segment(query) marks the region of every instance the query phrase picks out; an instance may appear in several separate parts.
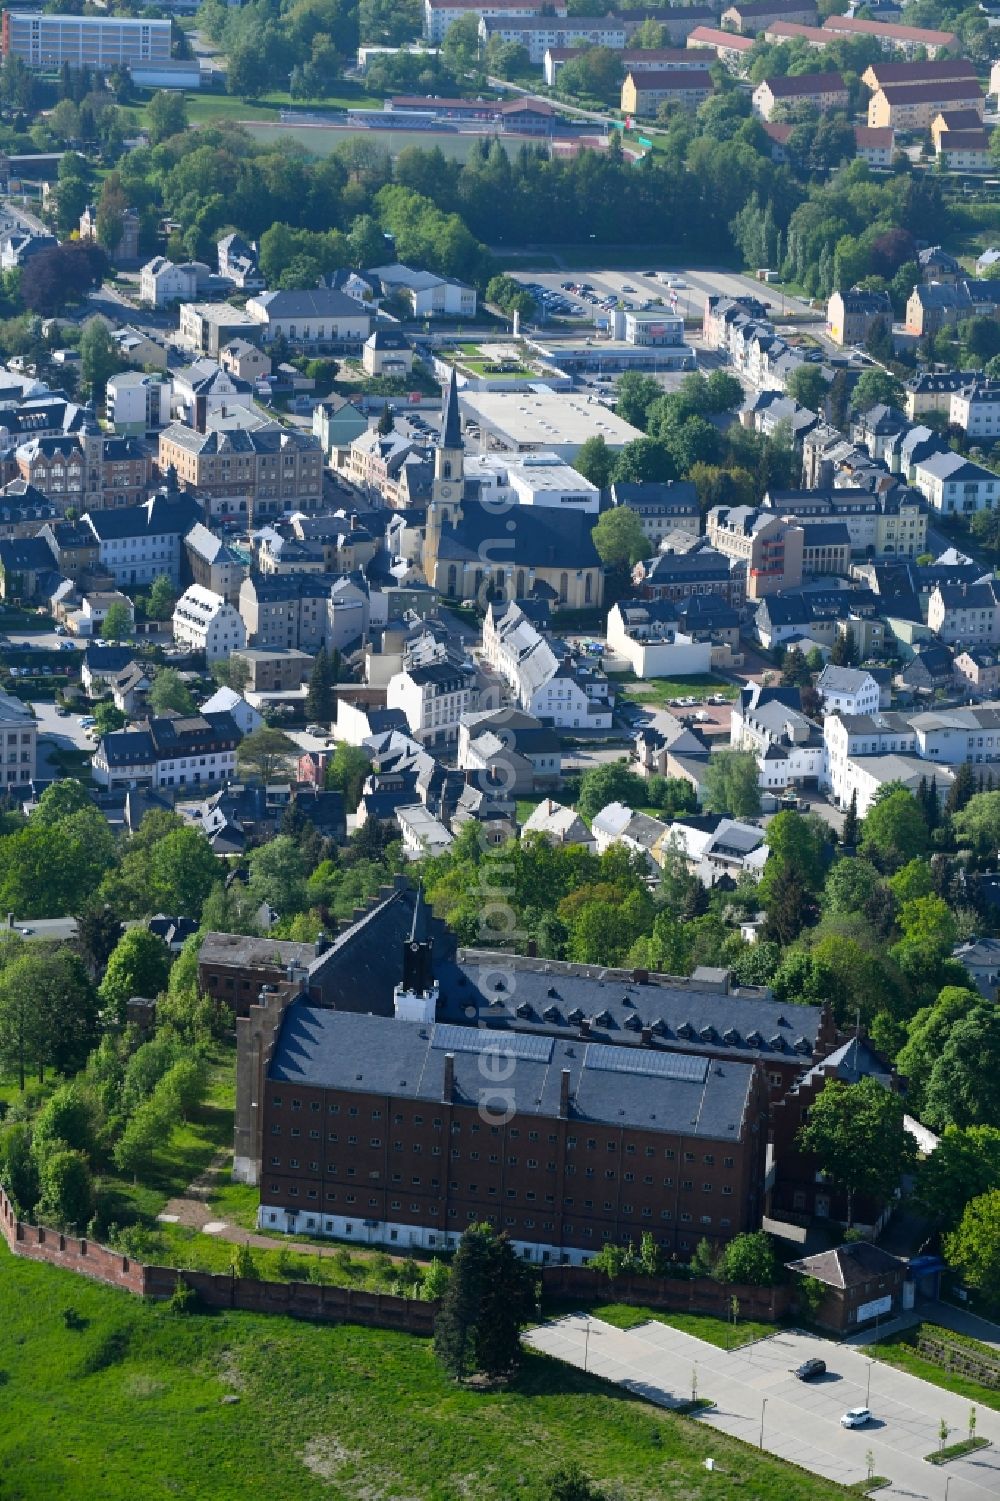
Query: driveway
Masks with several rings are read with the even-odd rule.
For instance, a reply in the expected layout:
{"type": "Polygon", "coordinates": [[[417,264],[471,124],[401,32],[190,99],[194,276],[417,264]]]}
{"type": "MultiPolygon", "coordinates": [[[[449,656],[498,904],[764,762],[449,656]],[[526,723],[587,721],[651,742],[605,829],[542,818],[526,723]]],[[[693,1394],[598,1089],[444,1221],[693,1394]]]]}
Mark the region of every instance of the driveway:
{"type": "Polygon", "coordinates": [[[38,722],[38,735],[40,740],[44,737],[55,742],[58,747],[64,750],[80,750],[90,752],[94,750],[94,742],[87,738],[84,728],[80,722],[80,716],[76,713],[60,716],[53,701],[38,700],[32,701],[31,706],[38,722]]]}
{"type": "Polygon", "coordinates": [[[878,1496],[905,1497],[910,1501],[943,1501],[949,1479],[948,1501],[986,1501],[1000,1494],[1000,1413],[978,1409],[977,1434],[990,1440],[993,1446],[937,1469],[922,1457],[937,1450],[939,1422],[948,1421],[952,1443],[966,1436],[969,1406],[965,1400],[868,1357],[859,1349],[787,1330],[730,1353],[655,1321],[625,1332],[579,1313],[529,1331],[525,1338],[533,1347],[606,1378],[661,1406],[673,1406],[690,1398],[693,1370],[697,1370],[697,1392],[717,1405],[696,1420],[763,1448],[782,1458],[845,1486],[867,1477],[866,1453],[871,1451],[875,1473],[892,1481],[878,1496]],[[812,1355],[825,1359],[829,1373],[822,1380],[801,1384],[789,1372],[812,1355]],[[847,1408],[870,1405],[875,1421],[865,1430],[843,1430],[838,1419],[847,1408]]]}

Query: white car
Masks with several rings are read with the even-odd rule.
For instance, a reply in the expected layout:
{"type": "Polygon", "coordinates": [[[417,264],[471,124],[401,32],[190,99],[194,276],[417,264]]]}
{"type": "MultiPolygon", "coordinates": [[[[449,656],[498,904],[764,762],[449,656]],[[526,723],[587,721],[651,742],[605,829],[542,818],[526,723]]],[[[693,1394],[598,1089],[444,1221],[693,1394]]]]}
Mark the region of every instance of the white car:
{"type": "Polygon", "coordinates": [[[867,1407],[857,1407],[848,1410],[843,1414],[840,1421],[842,1427],[850,1429],[865,1427],[872,1419],[871,1410],[867,1407]]]}

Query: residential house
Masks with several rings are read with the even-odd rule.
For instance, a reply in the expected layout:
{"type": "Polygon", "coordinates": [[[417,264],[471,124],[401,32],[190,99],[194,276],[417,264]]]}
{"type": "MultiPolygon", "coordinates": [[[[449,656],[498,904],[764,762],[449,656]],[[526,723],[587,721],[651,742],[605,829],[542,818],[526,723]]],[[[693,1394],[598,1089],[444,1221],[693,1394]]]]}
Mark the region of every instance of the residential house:
{"type": "Polygon", "coordinates": [[[696,538],[700,532],[700,510],[695,485],[684,481],[652,482],[616,482],[611,485],[610,493],[612,504],[625,506],[638,516],[645,536],[657,551],[663,538],[671,531],[684,531],[696,538]]]}
{"type": "Polygon", "coordinates": [[[815,25],[817,21],[817,7],[809,0],[752,0],[746,4],[736,3],[723,10],[721,20],[723,27],[740,34],[755,37],[777,21],[794,22],[809,26],[815,25]]]}
{"type": "Polygon", "coordinates": [[[398,330],[380,327],[375,329],[364,342],[362,353],[362,367],[368,376],[392,379],[405,378],[413,372],[414,351],[405,334],[398,330]]]}
{"type": "Polygon", "coordinates": [[[37,738],[37,724],[34,712],[17,697],[0,691],[0,784],[9,789],[33,782],[36,778],[37,738]]]}
{"type": "Polygon", "coordinates": [[[699,24],[689,32],[686,45],[692,48],[709,49],[715,53],[718,60],[732,72],[741,74],[747,66],[747,58],[755,43],[756,38],[752,36],[743,36],[732,31],[721,29],[711,25],[699,24]]]}
{"type": "Polygon", "coordinates": [[[172,466],[184,487],[208,496],[231,499],[231,514],[245,518],[251,527],[263,518],[274,517],[292,509],[317,512],[322,502],[323,453],[318,440],[313,435],[276,426],[253,431],[240,430],[199,432],[176,421],[160,433],[158,464],[162,473],[172,466]]]}
{"type": "Polygon", "coordinates": [[[231,781],[235,775],[237,746],[243,737],[230,714],[150,717],[140,727],[102,736],[92,761],[92,777],[99,786],[196,787],[231,781]]]}
{"type": "Polygon", "coordinates": [[[232,655],[247,668],[246,692],[256,694],[280,694],[291,693],[301,689],[311,671],[314,654],[295,648],[254,646],[239,650],[232,655]]]}
{"type": "Polygon", "coordinates": [[[826,17],[822,27],[834,35],[855,39],[859,37],[870,37],[876,41],[885,53],[913,59],[919,51],[932,61],[942,52],[959,53],[961,49],[956,33],[886,22],[837,15],[826,17]]]}
{"type": "Polygon", "coordinates": [[[952,955],[966,970],[975,987],[986,1000],[995,1003],[1000,996],[1000,939],[987,938],[973,938],[955,948],[952,955]]]}
{"type": "Polygon", "coordinates": [[[197,521],[183,538],[185,566],[194,583],[220,595],[232,604],[237,604],[241,584],[248,571],[248,566],[241,554],[201,523],[197,521]]]}
{"type": "Polygon", "coordinates": [[[671,855],[679,854],[686,861],[688,869],[709,889],[721,881],[736,883],[745,875],[760,880],[770,852],[766,844],[766,833],[763,828],[718,814],[675,818],[654,848],[654,859],[662,867],[671,855]]]}
{"type": "Polygon", "coordinates": [[[971,514],[986,509],[992,509],[1000,493],[1000,481],[993,473],[953,452],[932,454],[915,466],[914,483],[935,510],[943,514],[971,514]]]}
{"type": "Polygon", "coordinates": [[[464,715],[459,726],[458,749],[458,765],[461,770],[478,774],[479,785],[499,784],[509,795],[523,797],[558,786],[561,776],[561,754],[559,737],[552,728],[544,725],[533,716],[518,709],[503,708],[464,715]]]}
{"type": "MultiPolygon", "coordinates": [[[[779,106],[788,107],[804,103],[814,108],[821,114],[847,110],[849,101],[848,90],[841,75],[835,71],[797,75],[776,75],[762,81],[754,90],[752,98],[755,113],[769,122],[779,106]]],[[[894,121],[869,120],[870,125],[888,125],[894,121]]]]}
{"type": "Polygon", "coordinates": [[[123,646],[105,646],[87,645],[84,650],[81,668],[81,683],[88,697],[93,700],[101,697],[111,690],[111,684],[129,665],[133,658],[134,648],[123,646]]]}
{"type": "Polygon", "coordinates": [[[140,662],[133,660],[111,682],[112,699],[115,707],[130,719],[134,718],[145,711],[147,698],[153,677],[140,662]]]}
{"type": "Polygon", "coordinates": [[[591,831],[572,807],[568,807],[549,798],[543,798],[532,811],[522,827],[522,838],[532,835],[537,835],[558,846],[579,845],[590,853],[597,853],[597,843],[591,831]]]}
{"type": "Polygon", "coordinates": [[[208,420],[216,413],[224,414],[236,407],[254,408],[254,391],[250,383],[230,373],[210,358],[204,357],[173,373],[173,407],[175,416],[182,422],[204,433],[209,426],[215,426],[208,420]]]}
{"type": "Polygon", "coordinates": [[[351,444],[368,431],[368,419],[357,404],[344,397],[334,394],[314,406],[312,414],[312,431],[319,439],[325,454],[332,468],[345,469],[351,444]]]}
{"type": "Polygon", "coordinates": [[[972,299],[964,282],[954,283],[916,284],[906,304],[905,327],[907,333],[920,337],[938,332],[945,328],[973,315],[972,299]]]}
{"type": "Polygon", "coordinates": [[[584,728],[599,729],[610,728],[612,721],[612,701],[607,679],[593,669],[578,666],[568,653],[557,652],[547,638],[539,632],[515,602],[504,606],[489,603],[483,627],[482,649],[484,660],[508,683],[517,705],[544,723],[561,729],[584,728]]]}
{"type": "Polygon", "coordinates": [[[874,714],[880,709],[882,695],[879,683],[871,673],[865,670],[838,666],[828,663],[818,677],[815,686],[822,699],[825,714],[867,715],[874,714]]]}
{"type": "Polygon", "coordinates": [[[917,645],[912,656],[906,660],[894,680],[896,686],[907,692],[929,694],[950,689],[953,680],[954,666],[952,654],[943,643],[935,640],[917,645]]]}
{"type": "Polygon", "coordinates": [[[927,625],[945,645],[1000,644],[1000,583],[990,577],[973,584],[938,584],[931,594],[928,606],[927,625]]]}
{"type": "Polygon", "coordinates": [[[925,84],[975,80],[977,75],[974,63],[964,56],[947,56],[941,59],[912,62],[902,62],[879,60],[870,64],[861,76],[861,81],[873,94],[885,85],[911,86],[925,84]]]}
{"type": "Polygon", "coordinates": [[[239,597],[239,611],[247,631],[247,640],[251,646],[266,649],[291,649],[314,653],[326,644],[328,632],[328,601],[333,580],[330,576],[305,574],[267,575],[252,571],[242,582],[239,597]]]}
{"type": "Polygon", "coordinates": [[[208,286],[211,275],[209,267],[203,263],[193,261],[176,264],[163,256],[156,256],[142,267],[140,273],[139,293],[140,301],[149,307],[160,308],[194,297],[208,286]]]}
{"type": "Polygon", "coordinates": [[[205,654],[206,663],[227,659],[233,652],[247,646],[247,631],[240,614],[226,598],[198,584],[191,584],[178,599],[174,609],[172,627],[175,643],[205,654]]]}
{"type": "Polygon", "coordinates": [[[160,574],[166,575],[176,588],[179,583],[183,539],[200,517],[200,506],[191,496],[160,493],[141,505],[115,510],[95,510],[86,512],[82,520],[97,540],[101,565],[119,587],[148,585],[160,574]]]}
{"type": "Polygon", "coordinates": [[[257,245],[236,233],[232,233],[217,241],[218,269],[220,276],[227,278],[236,286],[247,291],[255,291],[263,289],[266,283],[259,269],[257,245]]]}
{"type": "Polygon", "coordinates": [[[0,598],[7,602],[33,603],[40,598],[40,589],[54,571],[53,555],[45,539],[40,537],[0,540],[0,598]]]}
{"type": "Polygon", "coordinates": [[[109,420],[118,435],[141,437],[168,424],[170,420],[171,384],[166,378],[158,374],[148,374],[133,370],[119,373],[111,377],[106,384],[106,409],[109,420]]]}
{"type": "Polygon", "coordinates": [[[970,383],[954,391],[951,396],[949,411],[949,422],[953,425],[962,428],[968,438],[985,439],[989,445],[1000,439],[1000,383],[983,378],[974,379],[970,383]]]}
{"type": "Polygon", "coordinates": [[[852,289],[848,292],[834,291],[829,300],[827,311],[827,332],[833,341],[842,346],[863,345],[877,323],[881,322],[888,331],[892,328],[892,307],[888,294],[852,289]]]}
{"type": "Polygon", "coordinates": [[[971,645],[957,652],[954,659],[955,682],[958,687],[980,697],[994,697],[1000,694],[1000,654],[995,650],[981,646],[971,645]]]}
{"type": "Polygon", "coordinates": [[[232,688],[223,685],[200,706],[202,714],[225,713],[230,714],[243,736],[251,734],[264,725],[265,721],[261,713],[232,688]]]}
{"type": "Polygon", "coordinates": [[[663,552],[636,565],[631,578],[642,597],[649,599],[668,599],[678,603],[695,594],[717,594],[725,603],[738,607],[744,603],[746,592],[746,575],[743,567],[706,544],[689,552],[663,552]]]}
{"type": "Polygon", "coordinates": [[[765,790],[780,791],[792,786],[817,786],[822,775],[825,760],[823,738],[817,725],[802,713],[799,690],[782,687],[768,688],[755,684],[742,690],[732,709],[730,739],[733,748],[753,752],[758,762],[760,786],[765,790]]]}
{"type": "Polygon", "coordinates": [[[982,125],[970,128],[956,128],[947,125],[948,117],[940,114],[937,119],[941,126],[936,138],[935,148],[937,156],[946,170],[952,172],[984,172],[990,169],[992,162],[989,135],[982,125]]]}
{"type": "Polygon", "coordinates": [[[262,325],[260,320],[244,308],[238,308],[229,303],[195,302],[183,302],[180,307],[179,340],[190,350],[217,358],[223,348],[239,337],[252,343],[262,338],[262,325]]]}
{"type": "Polygon", "coordinates": [[[229,374],[253,385],[271,374],[272,361],[269,355],[245,338],[235,338],[219,351],[218,358],[221,368],[229,374]]]}
{"type": "Polygon", "coordinates": [[[652,871],[657,864],[654,852],[669,832],[669,826],[661,821],[618,802],[611,802],[592,818],[591,827],[599,856],[615,845],[621,845],[632,853],[644,856],[652,871]]]}
{"type": "Polygon", "coordinates": [[[908,378],[904,387],[905,392],[904,409],[907,417],[912,421],[927,412],[936,411],[950,412],[951,397],[955,392],[972,383],[979,377],[976,371],[929,372],[924,370],[908,378]]]}
{"type": "Polygon", "coordinates": [[[133,368],[144,370],[151,365],[165,371],[168,361],[167,349],[163,345],[148,334],[129,324],[110,332],[111,341],[121,357],[133,368]]]}
{"type": "Polygon", "coordinates": [[[879,128],[857,124],[854,128],[856,158],[864,161],[871,166],[887,168],[891,166],[895,153],[895,131],[890,127],[879,128]]]}

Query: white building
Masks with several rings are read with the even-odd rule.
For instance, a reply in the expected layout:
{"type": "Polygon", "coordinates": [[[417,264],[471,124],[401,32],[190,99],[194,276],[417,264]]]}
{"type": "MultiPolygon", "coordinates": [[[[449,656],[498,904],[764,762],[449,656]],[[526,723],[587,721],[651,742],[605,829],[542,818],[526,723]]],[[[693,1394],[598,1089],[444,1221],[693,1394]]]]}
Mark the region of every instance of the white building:
{"type": "Polygon", "coordinates": [[[548,641],[527,618],[518,606],[512,603],[502,610],[488,607],[483,627],[483,657],[508,684],[517,705],[544,723],[559,728],[611,728],[612,708],[606,679],[596,674],[588,674],[575,667],[571,660],[558,658],[548,641]]]}
{"type": "Polygon", "coordinates": [[[263,330],[264,342],[269,342],[281,335],[292,345],[300,347],[349,347],[358,351],[371,332],[372,315],[357,302],[340,291],[321,287],[307,290],[261,292],[248,300],[245,311],[263,330]]]}
{"type": "MultiPolygon", "coordinates": [[[[469,0],[423,0],[423,35],[426,40],[435,43],[441,42],[452,23],[468,15],[519,19],[540,15],[545,0],[485,0],[485,4],[469,0]]],[[[545,8],[551,14],[564,17],[567,13],[565,0],[558,0],[545,8]]]]}
{"type": "Polygon", "coordinates": [[[918,462],[914,467],[913,482],[933,507],[942,514],[971,514],[984,509],[992,509],[1000,495],[1000,477],[953,452],[932,455],[918,462]]]}
{"type": "Polygon", "coordinates": [[[927,625],[944,644],[982,645],[1000,643],[1000,585],[995,579],[986,578],[971,584],[938,584],[931,593],[928,603],[927,625]]]}
{"type": "Polygon", "coordinates": [[[969,438],[985,438],[991,443],[1000,437],[1000,383],[985,380],[975,381],[952,394],[950,399],[949,422],[963,429],[969,438]]]}
{"type": "Polygon", "coordinates": [[[464,468],[466,479],[478,480],[480,498],[498,502],[571,510],[597,516],[600,508],[600,490],[554,452],[538,452],[512,457],[503,454],[487,453],[466,456],[464,468]]]}
{"type": "Polygon", "coordinates": [[[233,719],[243,736],[249,735],[263,726],[265,722],[262,714],[243,697],[230,687],[222,686],[201,705],[201,714],[228,713],[233,719]]]}
{"type": "Polygon", "coordinates": [[[138,728],[105,735],[100,740],[92,762],[93,781],[103,787],[136,786],[200,788],[233,780],[236,773],[236,753],[242,734],[229,713],[202,714],[149,718],[138,728]]]}
{"type": "Polygon", "coordinates": [[[5,693],[0,693],[0,786],[10,788],[33,781],[36,775],[37,723],[33,711],[17,698],[5,693]]]}
{"type": "Polygon", "coordinates": [[[894,711],[856,715],[841,712],[827,715],[822,726],[825,750],[823,783],[832,793],[834,800],[842,807],[847,807],[859,781],[855,763],[862,758],[912,757],[915,746],[915,735],[906,717],[894,711]]]}
{"type": "Polygon", "coordinates": [[[119,435],[141,436],[167,425],[170,420],[171,384],[163,376],[131,370],[111,376],[106,385],[106,406],[108,418],[119,435]]]}
{"type": "Polygon", "coordinates": [[[602,854],[614,844],[620,844],[632,852],[645,856],[652,870],[656,865],[654,850],[669,834],[669,825],[620,803],[614,802],[605,806],[592,820],[591,830],[596,843],[598,854],[602,854]]]}
{"type": "Polygon", "coordinates": [[[880,686],[870,673],[862,670],[837,666],[827,663],[816,682],[816,687],[823,699],[825,714],[840,713],[853,715],[876,714],[880,706],[880,686]]]}
{"type": "Polygon", "coordinates": [[[825,762],[824,742],[818,728],[797,706],[798,690],[752,685],[742,691],[732,710],[730,735],[732,748],[753,752],[756,757],[760,773],[759,784],[765,790],[780,791],[793,786],[818,785],[823,775],[825,762]]]}
{"type": "Polygon", "coordinates": [[[169,19],[159,19],[51,14],[34,11],[7,9],[3,14],[3,54],[20,58],[29,68],[54,71],[65,64],[77,69],[88,68],[95,72],[107,72],[153,62],[169,62],[171,55],[171,23],[169,19]]]}
{"type": "Polygon", "coordinates": [[[209,267],[203,263],[195,262],[174,263],[162,256],[156,256],[142,267],[140,273],[140,300],[149,307],[159,308],[192,297],[208,284],[211,274],[209,267]]]}
{"type": "Polygon", "coordinates": [[[455,279],[447,279],[425,270],[413,269],[398,262],[368,269],[367,275],[380,279],[386,295],[400,294],[408,301],[413,317],[475,317],[477,309],[477,296],[475,288],[455,279]]]}
{"type": "Polygon", "coordinates": [[[406,718],[410,733],[415,740],[425,746],[444,746],[457,742],[461,718],[470,708],[472,685],[472,672],[444,660],[407,668],[393,675],[387,686],[387,709],[400,709],[406,718]]]}
{"type": "Polygon", "coordinates": [[[434,816],[421,802],[397,808],[395,812],[396,821],[399,826],[404,853],[410,858],[417,859],[444,853],[454,841],[453,836],[439,819],[434,816]]]}
{"type": "Polygon", "coordinates": [[[607,624],[607,645],[615,655],[628,661],[638,678],[676,677],[710,673],[712,650],[711,641],[696,641],[678,629],[673,607],[664,601],[626,600],[615,605],[609,613],[607,624]]]}
{"type": "Polygon", "coordinates": [[[172,624],[174,640],[178,644],[204,653],[208,663],[228,657],[233,651],[245,648],[247,644],[246,628],[238,611],[221,595],[196,584],[190,586],[178,600],[174,611],[172,624]]]}
{"type": "Polygon", "coordinates": [[[522,827],[522,837],[534,834],[542,836],[555,845],[580,845],[590,853],[597,853],[597,842],[591,831],[574,809],[549,798],[545,798],[537,804],[522,827]]]}
{"type": "Polygon", "coordinates": [[[608,447],[616,454],[629,443],[645,436],[642,432],[615,414],[610,408],[583,392],[505,392],[463,391],[459,398],[465,423],[477,423],[483,437],[495,449],[518,454],[552,453],[570,463],[589,437],[603,436],[608,447]]]}

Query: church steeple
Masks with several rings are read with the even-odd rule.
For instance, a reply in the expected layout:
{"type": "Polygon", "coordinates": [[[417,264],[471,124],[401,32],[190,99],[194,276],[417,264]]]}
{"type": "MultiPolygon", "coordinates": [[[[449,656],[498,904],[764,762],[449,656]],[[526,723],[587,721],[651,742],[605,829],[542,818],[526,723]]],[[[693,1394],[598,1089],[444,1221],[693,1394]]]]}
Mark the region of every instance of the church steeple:
{"type": "Polygon", "coordinates": [[[433,988],[433,942],[431,913],[423,897],[422,884],[417,891],[410,936],[404,950],[402,989],[424,995],[433,988]]]}
{"type": "Polygon", "coordinates": [[[464,441],[462,436],[456,373],[453,368],[446,400],[440,440],[435,452],[433,493],[432,498],[452,505],[461,500],[464,492],[464,441]]]}
{"type": "Polygon", "coordinates": [[[394,998],[395,1017],[401,1020],[434,1023],[439,991],[433,973],[433,915],[423,896],[422,887],[418,887],[409,937],[403,945],[402,981],[396,988],[394,998]]]}

